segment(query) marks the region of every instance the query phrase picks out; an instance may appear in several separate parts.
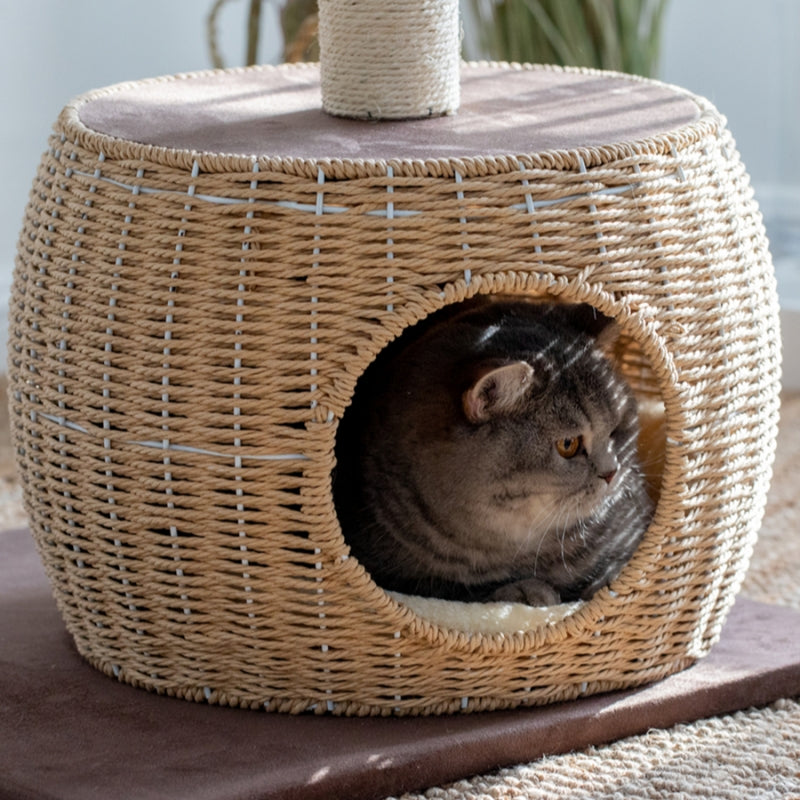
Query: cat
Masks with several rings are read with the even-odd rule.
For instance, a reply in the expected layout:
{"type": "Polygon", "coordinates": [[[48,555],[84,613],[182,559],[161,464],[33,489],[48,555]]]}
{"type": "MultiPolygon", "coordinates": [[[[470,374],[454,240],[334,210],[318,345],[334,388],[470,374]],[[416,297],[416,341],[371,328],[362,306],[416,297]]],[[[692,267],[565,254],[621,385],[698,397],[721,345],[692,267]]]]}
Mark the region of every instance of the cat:
{"type": "Polygon", "coordinates": [[[614,579],[635,550],[650,521],[653,508],[637,458],[637,405],[632,391],[604,353],[618,337],[617,324],[588,305],[537,301],[508,297],[490,297],[452,306],[409,329],[374,361],[361,378],[337,435],[334,499],[347,544],[375,581],[386,590],[465,601],[509,601],[541,606],[587,598],[614,579]]]}

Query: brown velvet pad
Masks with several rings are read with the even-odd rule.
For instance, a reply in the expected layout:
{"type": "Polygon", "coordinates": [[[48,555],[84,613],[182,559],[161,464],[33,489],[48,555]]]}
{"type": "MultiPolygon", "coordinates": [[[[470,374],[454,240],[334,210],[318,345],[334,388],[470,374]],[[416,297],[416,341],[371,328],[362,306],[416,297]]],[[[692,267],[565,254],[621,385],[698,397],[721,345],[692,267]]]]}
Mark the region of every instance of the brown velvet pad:
{"type": "Polygon", "coordinates": [[[243,800],[341,798],[366,800],[417,789],[639,733],[800,694],[800,612],[740,599],[733,608],[718,646],[698,665],[653,685],[545,707],[451,716],[414,718],[358,718],[275,715],[261,712],[217,707],[155,695],[114,681],[80,659],[58,616],[44,572],[27,530],[0,534],[0,799],[97,800],[135,796],[139,800],[243,800]]]}
{"type": "Polygon", "coordinates": [[[376,123],[337,118],[322,112],[319,73],[316,67],[258,68],[229,72],[196,73],[177,79],[158,79],[128,84],[90,96],[79,108],[80,121],[92,130],[130,141],[184,150],[287,158],[371,160],[460,158],[538,153],[545,150],[607,145],[660,135],[699,118],[699,108],[691,98],[666,85],[618,76],[473,65],[462,68],[461,105],[456,115],[418,120],[376,123]]]}

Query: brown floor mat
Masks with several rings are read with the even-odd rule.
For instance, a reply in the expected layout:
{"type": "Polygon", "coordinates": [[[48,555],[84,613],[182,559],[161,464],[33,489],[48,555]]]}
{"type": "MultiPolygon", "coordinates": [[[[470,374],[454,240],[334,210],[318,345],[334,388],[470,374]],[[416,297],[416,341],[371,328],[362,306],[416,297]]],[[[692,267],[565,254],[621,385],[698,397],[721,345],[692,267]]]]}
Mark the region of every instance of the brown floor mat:
{"type": "Polygon", "coordinates": [[[692,668],[644,689],[612,693],[548,707],[454,716],[418,718],[375,718],[295,717],[223,708],[158,696],[118,683],[92,668],[78,656],[62,624],[28,531],[0,533],[0,705],[4,724],[0,728],[0,798],[35,798],[88,800],[124,797],[183,800],[251,800],[346,797],[353,800],[383,797],[594,744],[800,694],[800,611],[740,599],[731,613],[720,641],[709,657],[692,668]]]}

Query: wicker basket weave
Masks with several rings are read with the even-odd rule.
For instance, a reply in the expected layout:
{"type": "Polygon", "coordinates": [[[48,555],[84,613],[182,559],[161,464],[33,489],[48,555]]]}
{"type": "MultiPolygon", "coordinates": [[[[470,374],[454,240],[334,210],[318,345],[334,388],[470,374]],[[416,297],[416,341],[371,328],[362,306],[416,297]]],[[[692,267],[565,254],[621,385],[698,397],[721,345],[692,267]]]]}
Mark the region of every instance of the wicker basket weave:
{"type": "Polygon", "coordinates": [[[771,261],[749,181],[721,116],[699,97],[697,120],[662,134],[620,144],[506,156],[358,161],[224,155],[134,143],[90,130],[78,114],[93,95],[79,99],[62,112],[29,196],[12,291],[9,358],[12,427],[27,513],[61,613],[82,655],[98,668],[130,684],[195,700],[289,712],[315,711],[342,714],[420,714],[540,704],[650,682],[685,667],[710,650],[740,585],[763,512],[775,443],[779,386],[779,330],[771,261]],[[660,502],[643,543],[619,578],[564,621],[526,633],[485,635],[438,628],[386,595],[348,552],[331,499],[335,436],[358,377],[378,352],[404,328],[444,305],[486,292],[531,293],[589,302],[619,321],[628,340],[623,365],[640,396],[663,400],[666,441],[660,502]]]}

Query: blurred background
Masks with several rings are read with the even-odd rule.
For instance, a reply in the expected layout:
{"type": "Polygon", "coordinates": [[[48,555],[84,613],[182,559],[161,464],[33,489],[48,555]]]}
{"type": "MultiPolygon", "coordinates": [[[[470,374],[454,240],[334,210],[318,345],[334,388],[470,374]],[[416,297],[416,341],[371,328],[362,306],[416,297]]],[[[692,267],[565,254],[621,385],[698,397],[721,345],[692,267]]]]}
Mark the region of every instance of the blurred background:
{"type": "MultiPolygon", "coordinates": [[[[465,57],[586,64],[653,75],[707,97],[725,114],[753,183],[765,219],[778,278],[784,342],[800,339],[800,135],[800,2],[796,0],[594,0],[462,0],[465,57]]],[[[0,213],[0,367],[4,367],[7,305],[17,238],[30,185],[52,125],[62,107],[72,96],[112,83],[212,67],[216,62],[235,67],[249,62],[276,63],[286,59],[284,30],[288,30],[289,57],[315,57],[311,28],[302,24],[313,11],[313,0],[262,0],[0,0],[0,82],[5,122],[0,127],[0,150],[6,157],[0,213]]],[[[800,389],[800,351],[791,347],[784,352],[784,386],[800,389]]]]}

